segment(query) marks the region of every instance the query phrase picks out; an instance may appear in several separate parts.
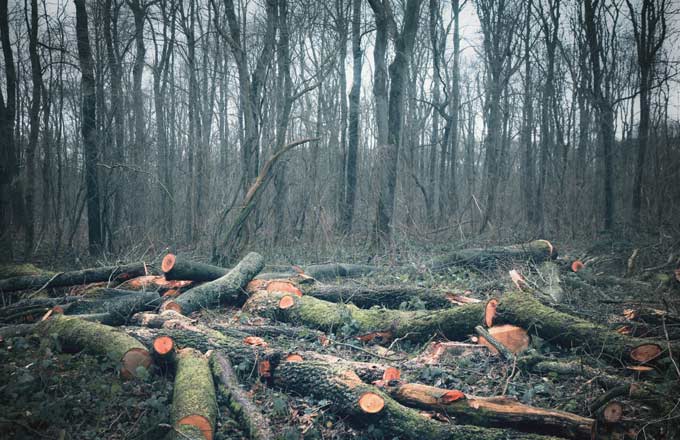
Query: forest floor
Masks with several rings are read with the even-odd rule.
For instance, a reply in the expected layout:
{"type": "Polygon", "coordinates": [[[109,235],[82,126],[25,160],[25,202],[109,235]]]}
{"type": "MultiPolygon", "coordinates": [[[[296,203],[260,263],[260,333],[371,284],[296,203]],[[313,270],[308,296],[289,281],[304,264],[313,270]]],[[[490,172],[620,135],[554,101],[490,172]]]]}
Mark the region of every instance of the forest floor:
{"type": "MultiPolygon", "coordinates": [[[[56,339],[25,335],[0,340],[0,438],[105,439],[162,439],[171,431],[172,377],[154,370],[142,380],[125,381],[117,375],[113,360],[86,354],[63,354],[56,339]]],[[[606,239],[585,243],[553,243],[560,251],[559,261],[570,262],[579,258],[596,276],[607,275],[648,283],[652,290],[642,292],[616,285],[600,285],[598,293],[568,286],[559,310],[616,329],[629,324],[624,316],[624,310],[643,304],[680,316],[680,274],[673,273],[680,257],[680,243],[667,236],[633,240],[606,239]]],[[[411,374],[410,381],[480,396],[511,396],[526,404],[592,417],[589,405],[605,391],[596,380],[551,372],[543,374],[521,371],[516,365],[486,351],[477,350],[464,356],[445,356],[436,364],[426,366],[411,374]]],[[[248,366],[234,365],[254,402],[258,404],[279,439],[384,439],[382,427],[370,424],[359,427],[330,410],[330,402],[284,392],[257,379],[257,372],[243,370],[248,366]]],[[[513,287],[507,270],[517,269],[531,285],[541,276],[534,264],[514,262],[486,272],[458,266],[441,273],[390,271],[341,282],[367,286],[406,284],[467,295],[485,301],[513,287]],[[477,289],[497,280],[499,289],[477,289]]],[[[313,351],[356,361],[388,363],[398,367],[402,361],[423,353],[432,340],[417,342],[396,339],[386,347],[357,341],[350,324],[336,330],[333,345],[302,335],[265,338],[286,352],[313,351]]],[[[624,399],[623,426],[611,438],[671,439],[680,437],[680,396],[668,395],[671,411],[662,413],[643,402],[624,399]]],[[[353,253],[351,249],[336,250],[329,255],[291,250],[284,253],[262,253],[271,265],[329,261],[367,263],[366,256],[353,253]],[[301,262],[295,255],[306,255],[301,262]]],[[[191,317],[210,328],[269,324],[266,319],[230,307],[201,311],[191,317]]],[[[375,260],[371,264],[400,267],[418,267],[431,257],[450,250],[452,246],[441,244],[424,248],[420,245],[404,247],[400,253],[375,260]]],[[[248,438],[223,398],[218,396],[219,412],[214,438],[218,440],[248,438]]],[[[588,364],[597,363],[599,354],[575,349],[570,352],[532,334],[529,352],[559,359],[567,356],[588,358],[588,364]]],[[[618,372],[633,380],[678,383],[680,375],[676,365],[663,370],[618,372]]],[[[661,329],[645,324],[645,332],[680,334],[680,323],[669,322],[661,329]]],[[[402,310],[421,310],[424,305],[416,299],[400,304],[402,310]]],[[[63,288],[41,294],[62,295],[70,290],[63,288]]],[[[432,418],[451,422],[444,414],[429,414],[432,418]]],[[[490,243],[475,242],[464,246],[483,246],[490,243]]]]}

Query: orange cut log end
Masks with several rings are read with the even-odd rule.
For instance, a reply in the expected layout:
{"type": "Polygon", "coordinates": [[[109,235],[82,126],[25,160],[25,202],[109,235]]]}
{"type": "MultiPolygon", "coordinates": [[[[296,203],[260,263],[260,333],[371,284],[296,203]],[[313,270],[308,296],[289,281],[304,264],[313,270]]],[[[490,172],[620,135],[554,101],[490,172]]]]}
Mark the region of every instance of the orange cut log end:
{"type": "MultiPolygon", "coordinates": [[[[523,328],[511,325],[502,325],[488,329],[490,335],[504,346],[511,352],[515,354],[522,352],[528,348],[530,340],[527,332],[523,328]]],[[[485,338],[480,336],[479,339],[479,344],[487,346],[492,353],[497,354],[496,348],[491,345],[485,338]]]]}
{"type": "Polygon", "coordinates": [[[447,404],[465,398],[465,394],[462,392],[458,390],[449,390],[441,396],[439,398],[439,402],[443,404],[447,404]]]}
{"type": "Polygon", "coordinates": [[[491,328],[493,325],[493,321],[497,314],[496,310],[498,305],[498,299],[490,299],[485,306],[484,323],[487,328],[491,328]]]}
{"type": "Polygon", "coordinates": [[[609,423],[615,423],[621,420],[623,413],[623,405],[618,402],[609,402],[605,407],[602,414],[605,421],[609,423]]]}
{"type": "Polygon", "coordinates": [[[660,355],[662,351],[661,347],[656,344],[645,344],[638,346],[631,350],[630,354],[630,358],[640,363],[645,363],[650,361],[654,359],[660,355]]]}
{"type": "Polygon", "coordinates": [[[379,395],[375,393],[371,392],[367,392],[362,394],[358,402],[359,406],[363,412],[370,414],[375,414],[380,412],[385,406],[385,402],[383,398],[379,395]]]}
{"type": "Polygon", "coordinates": [[[302,291],[298,288],[291,282],[285,281],[274,280],[267,284],[266,289],[268,292],[272,292],[291,293],[299,297],[303,296],[302,295],[302,291]]]}
{"type": "Polygon", "coordinates": [[[193,414],[185,417],[178,421],[176,425],[190,425],[194,426],[200,430],[206,440],[213,440],[213,430],[209,420],[205,417],[200,415],[193,414]]]}
{"type": "Polygon", "coordinates": [[[281,298],[279,302],[279,308],[282,309],[288,309],[294,306],[295,305],[295,301],[292,296],[286,295],[281,298]]]}
{"type": "Polygon", "coordinates": [[[180,305],[173,301],[169,301],[164,303],[161,307],[161,311],[170,310],[177,312],[177,313],[182,314],[182,308],[180,305]]]}
{"type": "Polygon", "coordinates": [[[122,359],[121,371],[121,376],[125,379],[131,379],[137,376],[137,368],[140,367],[147,369],[151,366],[152,360],[148,351],[141,348],[133,348],[126,352],[122,359]]]}
{"type": "Polygon", "coordinates": [[[60,306],[56,305],[58,306],[54,306],[52,309],[53,314],[64,314],[64,309],[60,306]]]}
{"type": "Polygon", "coordinates": [[[168,336],[160,336],[155,338],[153,342],[153,348],[155,352],[159,355],[164,356],[170,354],[174,349],[174,342],[172,338],[168,336]]]}
{"type": "Polygon", "coordinates": [[[573,261],[571,265],[571,269],[573,272],[577,272],[581,270],[585,267],[584,263],[577,259],[578,260],[573,261]]]}
{"type": "Polygon", "coordinates": [[[180,292],[176,289],[170,289],[166,291],[162,296],[168,298],[172,298],[178,296],[180,292]]]}
{"type": "Polygon", "coordinates": [[[301,355],[292,353],[292,354],[287,355],[285,359],[285,362],[301,362],[303,361],[303,357],[301,355]]]}
{"type": "Polygon", "coordinates": [[[165,273],[169,272],[173,268],[176,261],[176,256],[172,253],[168,254],[163,258],[161,266],[161,270],[165,273]]]}
{"type": "Polygon", "coordinates": [[[269,360],[262,360],[258,362],[258,373],[260,377],[266,378],[270,378],[271,376],[271,365],[269,360]]]}
{"type": "Polygon", "coordinates": [[[249,345],[258,346],[263,346],[263,347],[267,346],[267,344],[263,338],[255,336],[248,336],[243,339],[245,344],[249,345]]]}
{"type": "Polygon", "coordinates": [[[400,371],[396,368],[393,367],[389,367],[385,369],[385,370],[382,377],[382,380],[386,382],[392,381],[401,379],[400,378],[400,371]]]}
{"type": "Polygon", "coordinates": [[[249,282],[246,287],[246,291],[250,293],[253,293],[259,291],[257,290],[262,290],[266,289],[269,282],[266,280],[260,280],[256,279],[249,282]]]}

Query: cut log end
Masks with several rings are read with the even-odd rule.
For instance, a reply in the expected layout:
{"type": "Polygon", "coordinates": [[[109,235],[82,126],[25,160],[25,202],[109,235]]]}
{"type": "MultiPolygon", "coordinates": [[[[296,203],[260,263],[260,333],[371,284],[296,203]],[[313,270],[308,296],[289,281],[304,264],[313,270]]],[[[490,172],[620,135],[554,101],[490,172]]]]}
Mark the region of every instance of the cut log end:
{"type": "Polygon", "coordinates": [[[161,270],[165,273],[166,273],[172,270],[176,261],[176,256],[172,253],[168,254],[163,258],[161,266],[161,270]]]}
{"type": "Polygon", "coordinates": [[[577,259],[578,260],[573,261],[571,265],[571,270],[574,272],[578,272],[584,268],[585,267],[584,263],[577,259]]]}
{"type": "MultiPolygon", "coordinates": [[[[524,351],[528,348],[530,341],[528,334],[523,328],[516,326],[507,324],[488,329],[488,334],[491,336],[515,355],[524,351]]],[[[492,353],[498,354],[498,350],[485,338],[480,336],[478,340],[479,344],[487,346],[492,353]]]]}
{"type": "Polygon", "coordinates": [[[248,345],[265,347],[268,345],[264,339],[260,337],[254,336],[248,336],[244,338],[243,342],[248,345]]]}
{"type": "Polygon", "coordinates": [[[210,421],[206,417],[199,415],[195,415],[190,415],[183,418],[177,422],[177,425],[189,425],[194,426],[200,430],[206,440],[213,440],[213,430],[210,421]]]}
{"type": "Polygon", "coordinates": [[[389,368],[386,368],[383,374],[382,379],[385,383],[392,381],[399,380],[401,376],[400,372],[397,368],[391,367],[387,367],[389,368]]]}
{"type": "Polygon", "coordinates": [[[603,408],[602,415],[604,421],[608,423],[616,423],[620,421],[622,417],[623,413],[623,405],[618,402],[610,402],[603,408]]]}
{"type": "Polygon", "coordinates": [[[303,295],[301,290],[297,287],[290,281],[284,281],[274,280],[267,283],[266,290],[270,292],[290,293],[300,297],[303,295]]]}
{"type": "Polygon", "coordinates": [[[180,314],[183,314],[182,309],[182,308],[179,304],[174,301],[169,301],[164,303],[161,307],[161,311],[171,310],[180,314]]]}
{"type": "Polygon", "coordinates": [[[496,316],[496,310],[499,303],[497,299],[490,299],[487,303],[485,307],[484,319],[484,323],[487,328],[493,327],[493,321],[496,316]]]}
{"type": "Polygon", "coordinates": [[[301,355],[292,353],[292,354],[287,355],[284,361],[287,362],[301,362],[303,361],[303,357],[301,355]]]}
{"type": "Polygon", "coordinates": [[[644,344],[638,346],[631,350],[630,355],[631,359],[637,362],[641,363],[645,363],[650,361],[658,357],[661,353],[662,349],[659,345],[655,344],[644,344]]]}
{"type": "Polygon", "coordinates": [[[270,378],[271,376],[271,364],[269,360],[260,360],[257,365],[258,371],[259,376],[263,378],[270,378]]]}
{"type": "Polygon", "coordinates": [[[172,338],[168,336],[160,336],[153,340],[153,348],[156,353],[161,356],[165,356],[171,353],[174,349],[174,342],[172,338]]]}
{"type": "Polygon", "coordinates": [[[359,406],[364,413],[371,414],[375,414],[380,412],[385,406],[385,402],[383,398],[379,395],[375,393],[371,392],[367,392],[362,394],[358,402],[359,406]]]}
{"type": "Polygon", "coordinates": [[[450,390],[440,396],[438,400],[442,404],[448,404],[455,401],[460,400],[465,398],[465,394],[462,392],[458,390],[450,390]]]}
{"type": "Polygon", "coordinates": [[[283,310],[288,309],[294,306],[295,305],[295,301],[292,296],[286,295],[281,298],[279,302],[279,308],[283,310]]]}
{"type": "Polygon", "coordinates": [[[133,348],[126,352],[122,359],[121,376],[126,379],[131,379],[138,376],[138,368],[142,367],[147,370],[151,366],[152,360],[150,354],[146,349],[138,348],[133,348]]]}

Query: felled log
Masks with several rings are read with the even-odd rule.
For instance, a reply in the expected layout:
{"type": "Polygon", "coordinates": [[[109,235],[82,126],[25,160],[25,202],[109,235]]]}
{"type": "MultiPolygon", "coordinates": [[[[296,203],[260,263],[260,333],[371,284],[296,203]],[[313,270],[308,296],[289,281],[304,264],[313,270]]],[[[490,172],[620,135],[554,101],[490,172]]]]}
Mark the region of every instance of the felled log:
{"type": "Polygon", "coordinates": [[[207,264],[191,261],[170,253],[165,256],[162,261],[161,268],[167,280],[181,280],[204,281],[212,281],[227,274],[229,270],[224,268],[207,264]]]}
{"type": "Polygon", "coordinates": [[[433,309],[450,307],[454,302],[448,293],[426,288],[398,285],[369,287],[371,286],[346,284],[334,285],[326,285],[318,283],[298,283],[293,279],[285,279],[281,280],[254,280],[248,287],[248,291],[263,290],[273,292],[290,291],[285,289],[286,284],[299,290],[301,294],[310,296],[330,302],[352,303],[361,308],[369,308],[375,306],[381,306],[392,309],[399,309],[402,304],[416,301],[421,302],[424,308],[433,309]]]}
{"type": "Polygon", "coordinates": [[[151,357],[145,346],[136,339],[116,328],[101,324],[56,314],[49,319],[38,323],[35,327],[35,332],[46,337],[55,334],[63,350],[69,352],[83,351],[92,354],[109,356],[115,361],[120,362],[120,372],[123,377],[130,378],[138,376],[140,372],[138,368],[148,369],[151,364],[151,357]]]}
{"type": "Polygon", "coordinates": [[[145,310],[151,310],[157,308],[161,303],[161,299],[157,292],[144,292],[130,291],[115,289],[102,289],[97,298],[88,298],[84,300],[68,304],[64,309],[67,315],[86,314],[106,314],[100,322],[107,325],[121,325],[127,323],[135,313],[145,310]]]}
{"type": "Polygon", "coordinates": [[[115,288],[126,290],[156,291],[160,293],[164,293],[172,290],[177,292],[190,289],[193,283],[194,282],[186,280],[167,280],[164,276],[148,275],[142,276],[130,279],[120,284],[115,288]]]}
{"type": "Polygon", "coordinates": [[[621,361],[643,363],[648,362],[660,356],[664,349],[656,341],[622,335],[604,326],[558,311],[539,302],[528,293],[520,291],[513,291],[503,296],[497,307],[497,320],[502,323],[508,323],[535,330],[540,337],[567,348],[582,347],[592,353],[602,354],[608,362],[620,365],[621,361]]]}
{"type": "Polygon", "coordinates": [[[485,428],[473,426],[443,423],[425,417],[417,411],[399,404],[387,394],[376,387],[363,383],[354,371],[335,366],[330,366],[322,362],[285,362],[278,366],[273,375],[274,383],[284,389],[305,396],[328,400],[332,411],[343,417],[348,417],[349,421],[356,425],[363,426],[371,424],[382,432],[382,437],[418,440],[426,439],[431,440],[458,438],[473,440],[511,439],[518,438],[547,440],[546,437],[503,429],[485,428]]]}
{"type": "Polygon", "coordinates": [[[436,257],[429,261],[425,266],[426,269],[436,272],[441,271],[454,266],[467,267],[471,267],[482,270],[488,270],[497,267],[499,263],[506,262],[512,262],[531,261],[537,263],[550,259],[555,259],[558,253],[551,243],[546,240],[536,240],[531,242],[516,245],[469,249],[454,251],[442,256],[436,257]]]}
{"type": "Polygon", "coordinates": [[[225,275],[213,281],[201,285],[187,291],[177,298],[164,305],[165,309],[171,309],[187,315],[201,308],[211,308],[224,304],[241,305],[248,298],[243,289],[264,266],[263,259],[259,254],[251,252],[225,275]]]}
{"type": "Polygon", "coordinates": [[[54,275],[50,274],[44,274],[14,277],[0,280],[0,291],[7,292],[30,289],[61,287],[105,281],[118,282],[146,274],[147,272],[147,266],[142,262],[124,265],[100,267],[59,273],[54,275]]]}
{"type": "Polygon", "coordinates": [[[210,366],[215,380],[220,382],[222,386],[218,386],[218,390],[226,396],[229,403],[228,405],[231,411],[239,420],[246,431],[250,439],[255,440],[267,440],[275,438],[267,420],[239,384],[238,379],[228,359],[224,356],[214,351],[210,357],[210,366]]]}
{"type": "Polygon", "coordinates": [[[482,322],[484,304],[480,303],[432,311],[405,311],[375,308],[371,309],[362,309],[352,304],[340,304],[328,302],[309,296],[300,297],[290,294],[259,291],[251,296],[243,307],[244,311],[285,322],[300,324],[325,331],[338,329],[350,321],[359,333],[367,334],[377,332],[389,333],[393,337],[405,337],[416,340],[426,340],[431,335],[440,333],[450,339],[462,339],[474,331],[474,327],[482,322]]]}
{"type": "Polygon", "coordinates": [[[389,386],[385,389],[394,399],[403,404],[423,409],[440,411],[454,417],[460,422],[479,426],[498,427],[506,427],[526,432],[587,439],[591,438],[594,420],[563,411],[551,410],[525,405],[512,398],[506,397],[479,397],[460,393],[460,391],[443,389],[419,384],[399,384],[395,386],[389,386]]]}
{"type": "Polygon", "coordinates": [[[183,439],[188,430],[194,437],[196,428],[202,433],[202,437],[207,440],[212,440],[214,432],[217,411],[217,407],[214,383],[208,360],[204,355],[192,348],[185,348],[177,352],[176,368],[171,416],[173,426],[176,431],[175,439],[183,439]]]}
{"type": "Polygon", "coordinates": [[[319,281],[330,280],[338,278],[349,278],[365,276],[380,270],[378,267],[370,265],[366,265],[342,263],[329,263],[327,264],[323,264],[311,265],[303,267],[303,273],[319,281]]]}

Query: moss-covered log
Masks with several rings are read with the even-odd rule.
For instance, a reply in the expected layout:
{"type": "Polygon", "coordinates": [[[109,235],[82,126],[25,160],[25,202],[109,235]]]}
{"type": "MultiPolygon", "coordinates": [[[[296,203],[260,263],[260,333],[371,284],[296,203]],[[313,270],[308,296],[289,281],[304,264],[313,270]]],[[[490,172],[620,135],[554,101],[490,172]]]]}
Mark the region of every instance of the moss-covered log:
{"type": "Polygon", "coordinates": [[[151,356],[143,344],[136,339],[116,328],[101,324],[56,314],[49,319],[38,323],[35,328],[35,332],[45,337],[55,335],[64,351],[77,352],[81,350],[91,354],[104,355],[120,363],[120,371],[122,376],[128,378],[140,375],[139,368],[148,369],[151,364],[151,356]]]}
{"type": "Polygon", "coordinates": [[[43,274],[52,275],[54,274],[39,268],[34,265],[29,263],[24,264],[4,264],[0,265],[0,279],[12,278],[14,277],[39,275],[43,274]]]}
{"type": "Polygon", "coordinates": [[[458,250],[432,259],[424,266],[428,269],[435,272],[441,271],[454,266],[471,267],[482,270],[487,270],[495,268],[501,263],[505,262],[510,263],[514,262],[531,261],[537,263],[550,259],[555,259],[557,256],[557,251],[548,240],[536,240],[531,242],[517,245],[458,250]]]}
{"type": "Polygon", "coordinates": [[[222,384],[217,389],[227,398],[231,412],[237,417],[246,431],[250,439],[255,440],[267,440],[275,438],[268,422],[261,412],[240,386],[236,375],[228,358],[214,351],[210,358],[210,364],[214,377],[215,381],[222,384]]]}
{"type": "Polygon", "coordinates": [[[411,339],[424,341],[434,334],[439,333],[450,339],[461,339],[474,332],[474,327],[483,321],[484,304],[480,303],[432,311],[403,311],[379,308],[363,309],[351,304],[341,304],[325,301],[309,296],[300,297],[290,294],[259,291],[251,296],[244,306],[245,311],[281,321],[304,325],[326,331],[336,331],[347,325],[360,334],[388,331],[393,337],[407,337],[411,339]],[[292,301],[292,306],[284,308],[280,307],[282,300],[286,302],[292,301]]]}
{"type": "Polygon", "coordinates": [[[214,433],[217,411],[217,407],[214,383],[208,360],[204,355],[192,348],[186,348],[179,351],[176,355],[175,377],[171,417],[173,426],[178,432],[175,439],[183,439],[181,427],[184,425],[190,425],[199,429],[206,440],[212,440],[214,433]]]}
{"type": "Polygon", "coordinates": [[[507,430],[443,423],[425,417],[415,410],[403,406],[375,386],[368,385],[362,382],[355,372],[339,367],[334,367],[322,362],[287,362],[280,365],[274,372],[274,383],[282,388],[299,394],[329,401],[333,412],[341,416],[348,417],[351,422],[359,426],[372,425],[381,432],[383,438],[394,438],[420,440],[426,438],[430,440],[461,438],[472,440],[511,439],[518,438],[546,440],[546,437],[507,430]],[[370,414],[358,404],[361,398],[370,393],[377,400],[382,398],[383,404],[379,411],[370,414]]]}
{"type": "Polygon", "coordinates": [[[506,294],[501,298],[497,307],[496,323],[508,323],[520,326],[548,341],[567,348],[582,347],[590,353],[603,356],[609,362],[615,365],[619,365],[623,362],[640,362],[636,349],[643,347],[648,347],[661,352],[663,346],[657,341],[632,337],[620,334],[604,326],[556,310],[543,304],[526,292],[520,291],[514,291],[506,294]]]}
{"type": "Polygon", "coordinates": [[[367,308],[378,306],[393,309],[399,309],[406,305],[430,309],[446,308],[452,306],[456,297],[445,292],[421,287],[404,285],[372,286],[357,284],[335,284],[331,285],[313,282],[303,282],[297,277],[266,280],[258,279],[248,284],[248,292],[253,293],[257,290],[266,290],[270,292],[286,292],[307,295],[330,302],[343,303],[351,303],[362,308],[367,308]]]}
{"type": "Polygon", "coordinates": [[[166,308],[172,309],[186,315],[201,308],[212,308],[223,304],[240,305],[247,299],[247,294],[243,290],[256,274],[262,270],[264,263],[261,255],[251,252],[224,276],[215,280],[189,290],[167,304],[166,308]]]}
{"type": "Polygon", "coordinates": [[[43,274],[14,277],[0,280],[0,292],[7,292],[30,289],[60,287],[84,284],[96,282],[110,281],[115,283],[143,275],[147,274],[147,266],[142,262],[124,265],[100,267],[81,270],[64,272],[53,275],[49,273],[43,274]]]}
{"type": "Polygon", "coordinates": [[[520,431],[585,439],[591,438],[594,420],[574,414],[561,411],[544,409],[525,405],[512,398],[504,397],[480,397],[469,395],[463,395],[459,392],[420,384],[400,384],[386,388],[388,392],[394,399],[403,404],[427,410],[441,411],[462,423],[492,427],[506,427],[516,429],[520,431]]]}

